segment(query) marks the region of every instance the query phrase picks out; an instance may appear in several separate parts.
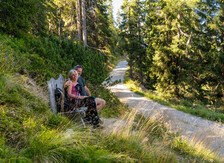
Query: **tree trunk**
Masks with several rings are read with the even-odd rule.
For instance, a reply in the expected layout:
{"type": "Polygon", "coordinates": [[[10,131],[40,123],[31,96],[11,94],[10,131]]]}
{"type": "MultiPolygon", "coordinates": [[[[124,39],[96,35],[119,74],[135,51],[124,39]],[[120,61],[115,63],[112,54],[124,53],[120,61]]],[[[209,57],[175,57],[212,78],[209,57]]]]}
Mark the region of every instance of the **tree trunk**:
{"type": "Polygon", "coordinates": [[[82,35],[81,26],[81,17],[80,4],[80,0],[76,0],[76,4],[77,16],[77,23],[78,37],[79,42],[83,41],[82,40],[82,36],[81,33],[82,35]]]}
{"type": "Polygon", "coordinates": [[[86,26],[86,22],[85,7],[85,0],[82,0],[82,12],[83,26],[83,40],[84,46],[87,46],[87,35],[86,26]]]}
{"type": "Polygon", "coordinates": [[[133,76],[133,66],[132,61],[129,60],[129,65],[130,67],[129,72],[129,76],[132,80],[133,76]]]}
{"type": "Polygon", "coordinates": [[[140,69],[140,83],[143,84],[143,79],[144,79],[143,75],[143,71],[141,67],[140,69]]]}
{"type": "Polygon", "coordinates": [[[61,15],[61,8],[59,11],[59,18],[60,16],[59,20],[59,24],[57,25],[59,25],[58,30],[58,35],[60,39],[62,35],[62,29],[63,23],[61,15]]]}

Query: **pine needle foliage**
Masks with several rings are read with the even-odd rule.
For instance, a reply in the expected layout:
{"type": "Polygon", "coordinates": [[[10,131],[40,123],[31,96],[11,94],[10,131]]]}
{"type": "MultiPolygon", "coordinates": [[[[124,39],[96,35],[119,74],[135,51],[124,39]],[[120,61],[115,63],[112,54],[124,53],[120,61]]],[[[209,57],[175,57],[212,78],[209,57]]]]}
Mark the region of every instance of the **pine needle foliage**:
{"type": "Polygon", "coordinates": [[[158,94],[162,94],[165,98],[174,99],[186,99],[192,102],[202,101],[204,104],[215,105],[219,107],[223,105],[223,77],[222,58],[222,34],[223,28],[219,25],[223,24],[222,15],[222,8],[223,2],[219,1],[202,1],[198,0],[182,1],[177,1],[163,0],[159,1],[149,0],[143,1],[134,0],[130,1],[124,1],[122,8],[120,28],[120,35],[125,41],[124,51],[128,54],[130,70],[130,77],[138,80],[148,88],[156,90],[158,94]]]}

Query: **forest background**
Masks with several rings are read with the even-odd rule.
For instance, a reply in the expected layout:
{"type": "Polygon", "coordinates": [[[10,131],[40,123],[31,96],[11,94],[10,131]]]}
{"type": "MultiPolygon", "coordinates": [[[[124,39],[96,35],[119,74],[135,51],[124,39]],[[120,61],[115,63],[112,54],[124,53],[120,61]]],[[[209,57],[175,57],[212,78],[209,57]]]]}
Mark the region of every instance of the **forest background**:
{"type": "MultiPolygon", "coordinates": [[[[117,59],[121,56],[127,56],[130,69],[129,74],[130,78],[138,81],[159,96],[176,103],[181,102],[187,106],[193,107],[197,104],[205,105],[209,109],[221,115],[224,111],[223,105],[224,99],[224,45],[223,41],[224,27],[224,0],[218,0],[134,0],[130,1],[125,0],[118,14],[117,21],[114,23],[112,0],[20,0],[16,1],[10,0],[0,0],[0,83],[1,131],[1,146],[11,145],[19,150],[25,148],[22,152],[26,158],[45,160],[40,157],[36,158],[36,148],[35,140],[42,139],[43,133],[47,132],[45,136],[50,133],[44,126],[40,127],[36,124],[43,123],[53,128],[65,121],[60,117],[49,115],[38,122],[26,116],[36,113],[43,115],[49,108],[47,104],[31,93],[22,84],[28,83],[30,77],[40,86],[46,87],[46,81],[52,77],[57,78],[61,72],[66,77],[68,72],[74,65],[81,64],[84,69],[84,77],[94,94],[100,95],[108,102],[104,114],[109,117],[121,113],[123,107],[113,95],[103,92],[99,93],[103,88],[98,85],[104,81],[117,59]],[[41,133],[29,141],[28,138],[37,131],[41,133]]],[[[6,156],[6,147],[1,156],[6,156]]]]}
{"type": "MultiPolygon", "coordinates": [[[[104,54],[104,59],[113,58],[120,54],[127,54],[129,59],[130,71],[130,76],[138,79],[148,88],[155,90],[158,94],[167,95],[168,98],[184,98],[191,101],[201,101],[204,103],[222,105],[224,100],[223,81],[224,72],[223,61],[223,1],[219,0],[213,1],[185,1],[185,0],[173,2],[167,0],[161,1],[154,1],[150,0],[140,1],[124,1],[116,23],[119,28],[115,27],[113,19],[112,1],[86,1],[85,3],[71,0],[59,1],[55,0],[49,1],[44,0],[40,1],[30,0],[25,2],[21,1],[16,2],[4,1],[1,2],[1,14],[0,18],[1,22],[0,28],[4,32],[20,38],[37,37],[44,43],[43,39],[49,39],[52,37],[69,42],[82,42],[88,47],[104,54]]],[[[41,51],[41,47],[35,47],[31,45],[36,51],[41,51]]],[[[60,57],[69,57],[61,52],[60,57]]],[[[46,54],[42,54],[49,58],[53,58],[46,54]]]]}

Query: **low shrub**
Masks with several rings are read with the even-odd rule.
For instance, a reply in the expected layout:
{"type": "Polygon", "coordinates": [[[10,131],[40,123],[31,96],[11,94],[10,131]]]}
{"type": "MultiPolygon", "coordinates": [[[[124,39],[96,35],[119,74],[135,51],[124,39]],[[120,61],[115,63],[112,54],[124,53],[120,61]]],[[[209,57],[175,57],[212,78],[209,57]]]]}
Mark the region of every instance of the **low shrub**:
{"type": "Polygon", "coordinates": [[[67,77],[67,72],[75,66],[79,64],[83,66],[83,77],[87,80],[94,84],[98,84],[102,82],[106,77],[108,73],[107,71],[101,71],[103,70],[107,70],[106,66],[106,62],[107,58],[103,55],[96,51],[85,48],[71,40],[71,41],[64,40],[60,40],[51,35],[47,38],[30,38],[29,40],[25,40],[11,37],[4,34],[0,34],[0,49],[2,50],[0,54],[0,64],[1,62],[0,70],[8,72],[11,72],[23,74],[30,76],[36,80],[40,85],[45,85],[47,80],[48,80],[52,77],[57,78],[60,73],[62,73],[64,77],[67,77]]]}

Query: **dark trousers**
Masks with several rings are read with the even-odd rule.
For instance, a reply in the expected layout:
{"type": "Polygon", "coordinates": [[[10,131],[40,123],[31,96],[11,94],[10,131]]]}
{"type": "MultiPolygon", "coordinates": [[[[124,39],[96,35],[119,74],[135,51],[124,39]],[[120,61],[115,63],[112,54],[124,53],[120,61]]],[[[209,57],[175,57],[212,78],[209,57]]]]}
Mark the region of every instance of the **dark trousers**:
{"type": "Polygon", "coordinates": [[[71,102],[71,109],[79,107],[88,107],[88,110],[87,108],[85,119],[91,123],[91,124],[96,125],[99,123],[99,118],[97,110],[95,101],[94,97],[90,97],[92,96],[88,97],[87,97],[83,99],[73,99],[71,102]]]}

